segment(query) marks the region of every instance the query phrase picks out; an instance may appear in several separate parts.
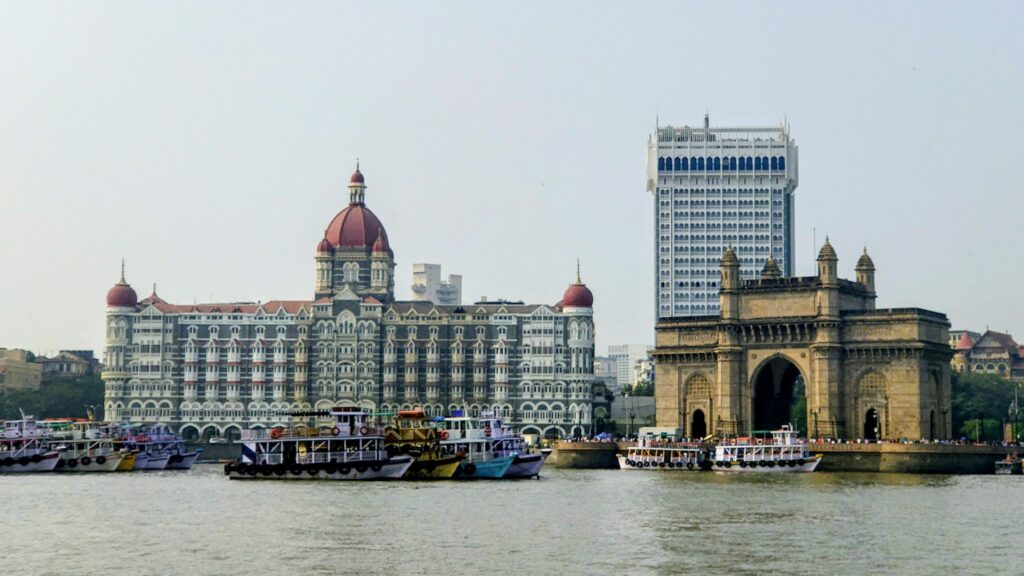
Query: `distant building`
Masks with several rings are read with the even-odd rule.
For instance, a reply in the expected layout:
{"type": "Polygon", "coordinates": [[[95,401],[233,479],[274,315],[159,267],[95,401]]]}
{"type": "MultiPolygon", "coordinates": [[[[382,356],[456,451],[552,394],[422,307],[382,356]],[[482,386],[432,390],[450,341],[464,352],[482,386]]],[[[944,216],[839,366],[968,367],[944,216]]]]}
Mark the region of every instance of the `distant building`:
{"type": "Polygon", "coordinates": [[[450,274],[445,282],[441,280],[441,266],[436,264],[413,263],[412,301],[428,301],[439,305],[454,306],[461,305],[462,287],[462,275],[450,274]]]}
{"type": "Polygon", "coordinates": [[[949,335],[949,344],[951,348],[956,349],[960,342],[963,335],[967,334],[968,338],[972,343],[978,341],[982,334],[980,333],[967,330],[950,330],[949,335]]]}
{"type": "Polygon", "coordinates": [[[993,374],[1005,378],[1024,379],[1024,348],[1014,340],[1012,335],[988,330],[983,334],[960,330],[957,344],[953,347],[955,352],[952,362],[954,371],[961,373],[970,373],[993,374]]]}
{"type": "Polygon", "coordinates": [[[786,125],[754,127],[711,127],[706,115],[702,127],[658,127],[648,143],[647,190],[655,196],[655,284],[656,318],[700,316],[713,316],[719,313],[719,260],[726,246],[733,246],[741,267],[740,280],[756,280],[767,260],[773,259],[783,276],[793,276],[795,193],[798,182],[798,149],[786,125]]]}
{"type": "Polygon", "coordinates": [[[648,358],[651,347],[644,345],[610,345],[608,348],[608,357],[614,361],[617,372],[617,384],[620,390],[623,386],[632,386],[634,383],[634,367],[640,362],[648,358]]]}
{"type": "Polygon", "coordinates": [[[98,374],[100,369],[100,364],[91,350],[61,350],[55,357],[37,357],[37,362],[42,364],[44,377],[67,376],[86,376],[98,374]]]}
{"type": "Polygon", "coordinates": [[[8,391],[20,389],[38,389],[41,385],[43,369],[42,365],[33,361],[31,353],[25,350],[17,349],[6,349],[0,348],[0,395],[8,391]]]}
{"type": "Polygon", "coordinates": [[[655,376],[655,364],[652,356],[648,356],[636,362],[633,366],[633,385],[636,386],[644,385],[653,388],[655,376]]]}
{"type": "Polygon", "coordinates": [[[601,378],[611,390],[619,390],[618,381],[617,361],[609,356],[600,356],[595,358],[594,362],[595,378],[601,378]]]}

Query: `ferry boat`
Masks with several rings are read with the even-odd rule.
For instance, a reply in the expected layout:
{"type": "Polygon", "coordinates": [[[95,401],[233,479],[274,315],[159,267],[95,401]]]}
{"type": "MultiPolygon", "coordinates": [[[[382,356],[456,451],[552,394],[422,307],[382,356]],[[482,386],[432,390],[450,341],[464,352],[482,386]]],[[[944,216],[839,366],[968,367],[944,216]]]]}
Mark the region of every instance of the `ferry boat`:
{"type": "Polygon", "coordinates": [[[365,480],[400,479],[412,465],[414,458],[410,455],[387,456],[383,435],[378,428],[370,423],[368,413],[355,407],[339,407],[328,411],[296,412],[288,414],[294,418],[305,417],[329,420],[329,425],[298,425],[269,429],[251,429],[242,431],[241,444],[242,455],[239,461],[226,464],[224,471],[231,479],[302,479],[365,480]]]}
{"type": "Polygon", "coordinates": [[[161,424],[152,425],[121,425],[118,437],[128,449],[138,451],[134,466],[134,470],[187,470],[191,468],[201,453],[201,449],[190,451],[186,448],[184,441],[181,436],[173,432],[168,426],[161,424]]]}
{"type": "Polygon", "coordinates": [[[689,442],[670,437],[662,437],[648,434],[638,438],[636,445],[628,448],[626,454],[616,454],[620,469],[649,469],[653,468],[683,470],[701,470],[710,468],[710,463],[707,457],[708,451],[702,442],[689,442]]]}
{"type": "Polygon", "coordinates": [[[475,419],[463,415],[463,411],[454,411],[452,416],[437,422],[443,453],[449,455],[458,455],[464,458],[460,463],[455,478],[464,479],[501,479],[517,458],[513,455],[497,456],[492,447],[491,439],[486,435],[485,430],[475,419]]]}
{"type": "Polygon", "coordinates": [[[502,457],[513,456],[514,460],[502,478],[539,478],[541,468],[550,454],[550,449],[543,449],[538,452],[531,452],[525,442],[523,437],[504,428],[501,420],[494,412],[482,412],[480,421],[485,436],[490,438],[492,450],[495,456],[502,457]]]}
{"type": "Polygon", "coordinates": [[[811,454],[805,441],[798,438],[796,430],[790,425],[783,425],[781,429],[770,432],[771,438],[760,438],[756,436],[722,440],[715,448],[713,470],[721,472],[747,472],[782,473],[813,472],[821,461],[822,456],[811,454]]]}
{"type": "Polygon", "coordinates": [[[61,472],[115,472],[130,453],[128,449],[115,447],[114,440],[102,424],[82,419],[47,419],[40,422],[48,431],[47,442],[51,448],[60,448],[61,455],[55,469],[61,472]]]}
{"type": "Polygon", "coordinates": [[[435,430],[421,408],[398,411],[394,425],[385,428],[385,449],[389,457],[407,453],[416,459],[402,477],[408,479],[451,479],[457,471],[462,457],[456,454],[443,454],[440,440],[442,435],[447,435],[444,431],[435,430]]]}
{"type": "Polygon", "coordinates": [[[49,432],[44,428],[37,425],[35,420],[22,414],[22,418],[18,420],[5,421],[0,432],[0,474],[12,473],[49,472],[54,470],[60,460],[61,449],[52,449],[48,446],[47,439],[49,432]]]}
{"type": "Polygon", "coordinates": [[[1020,458],[1016,453],[1008,454],[1004,459],[1000,460],[995,463],[995,474],[1002,475],[1020,475],[1024,474],[1024,459],[1020,458]]]}

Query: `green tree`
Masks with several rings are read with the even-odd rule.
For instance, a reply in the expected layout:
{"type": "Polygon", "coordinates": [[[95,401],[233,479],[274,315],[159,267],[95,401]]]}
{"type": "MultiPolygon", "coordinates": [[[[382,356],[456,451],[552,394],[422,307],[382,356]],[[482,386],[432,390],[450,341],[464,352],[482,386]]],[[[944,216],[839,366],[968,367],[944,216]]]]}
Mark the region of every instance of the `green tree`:
{"type": "Polygon", "coordinates": [[[87,416],[87,407],[96,406],[96,417],[101,419],[104,390],[104,385],[100,377],[84,377],[80,378],[60,378],[44,382],[38,390],[13,390],[0,397],[0,419],[20,419],[19,409],[38,418],[53,418],[68,417],[83,418],[87,416]]]}
{"type": "Polygon", "coordinates": [[[952,397],[951,401],[953,428],[962,436],[974,439],[978,428],[977,420],[981,419],[984,423],[981,427],[981,440],[1002,440],[1001,423],[1010,417],[1009,409],[1014,400],[1014,394],[1017,383],[994,375],[984,374],[960,374],[954,373],[952,377],[952,397]]]}

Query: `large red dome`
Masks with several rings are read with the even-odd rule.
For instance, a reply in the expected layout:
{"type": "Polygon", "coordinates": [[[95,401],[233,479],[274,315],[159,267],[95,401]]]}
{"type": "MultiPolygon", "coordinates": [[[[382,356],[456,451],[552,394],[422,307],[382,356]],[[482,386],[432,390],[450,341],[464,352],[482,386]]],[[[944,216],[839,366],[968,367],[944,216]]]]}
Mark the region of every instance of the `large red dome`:
{"type": "Polygon", "coordinates": [[[390,252],[386,231],[377,217],[364,205],[360,203],[352,203],[335,216],[327,228],[325,238],[336,248],[350,249],[355,248],[369,249],[373,247],[379,236],[382,240],[384,249],[390,252]]]}
{"type": "Polygon", "coordinates": [[[127,307],[134,308],[137,304],[137,293],[122,278],[117,284],[108,291],[106,298],[107,307],[127,307]]]}
{"type": "Polygon", "coordinates": [[[583,284],[578,282],[569,286],[565,292],[561,303],[563,308],[573,307],[590,308],[593,304],[593,293],[583,284]]]}

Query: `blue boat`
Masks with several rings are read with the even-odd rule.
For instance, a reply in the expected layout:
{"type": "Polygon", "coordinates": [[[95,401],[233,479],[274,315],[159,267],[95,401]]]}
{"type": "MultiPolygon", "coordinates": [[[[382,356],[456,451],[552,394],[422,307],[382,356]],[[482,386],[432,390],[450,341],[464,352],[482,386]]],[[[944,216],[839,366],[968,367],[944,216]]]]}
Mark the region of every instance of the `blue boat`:
{"type": "Polygon", "coordinates": [[[454,478],[463,479],[501,479],[515,460],[515,455],[496,455],[492,449],[492,441],[489,429],[485,430],[476,419],[465,416],[460,411],[453,416],[436,422],[437,433],[443,453],[447,455],[459,455],[463,458],[454,478]]]}

